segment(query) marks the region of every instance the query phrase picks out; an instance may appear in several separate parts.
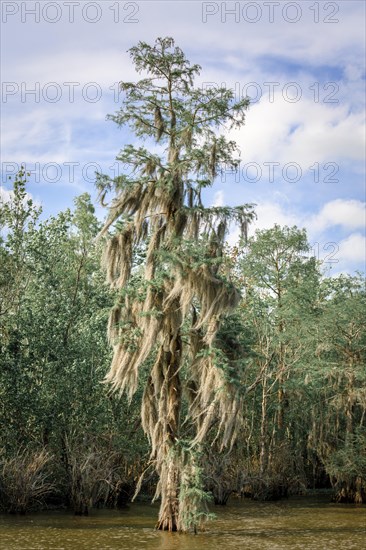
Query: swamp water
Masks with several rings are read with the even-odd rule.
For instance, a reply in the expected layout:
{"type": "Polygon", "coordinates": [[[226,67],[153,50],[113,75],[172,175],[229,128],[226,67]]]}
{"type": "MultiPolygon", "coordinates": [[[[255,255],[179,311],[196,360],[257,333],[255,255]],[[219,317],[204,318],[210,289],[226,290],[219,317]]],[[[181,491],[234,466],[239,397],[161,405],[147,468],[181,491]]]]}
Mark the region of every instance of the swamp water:
{"type": "Polygon", "coordinates": [[[123,510],[92,510],[90,517],[76,517],[69,513],[56,511],[19,516],[0,515],[0,550],[189,550],[281,550],[285,549],[300,550],[360,550],[366,547],[366,506],[332,504],[325,498],[302,497],[273,503],[254,502],[249,500],[231,500],[226,507],[215,507],[216,519],[208,524],[207,531],[196,535],[184,535],[155,531],[154,527],[159,506],[147,504],[134,504],[123,510]]]}

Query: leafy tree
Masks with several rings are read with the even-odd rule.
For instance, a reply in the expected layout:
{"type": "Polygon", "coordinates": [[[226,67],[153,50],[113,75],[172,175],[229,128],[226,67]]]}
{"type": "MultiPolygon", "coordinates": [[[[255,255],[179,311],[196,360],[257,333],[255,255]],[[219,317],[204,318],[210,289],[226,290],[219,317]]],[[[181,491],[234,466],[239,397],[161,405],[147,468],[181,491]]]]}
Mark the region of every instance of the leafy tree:
{"type": "Polygon", "coordinates": [[[325,279],[322,284],[322,313],[313,333],[313,347],[315,354],[307,374],[306,381],[307,386],[316,396],[310,406],[312,422],[309,437],[309,446],[317,452],[336,490],[335,499],[340,502],[352,502],[361,503],[366,501],[366,429],[365,425],[366,405],[365,394],[366,372],[366,327],[365,316],[366,298],[364,280],[360,275],[342,276],[332,279],[325,279]]]}
{"type": "Polygon", "coordinates": [[[243,315],[250,324],[254,342],[252,349],[255,354],[252,363],[252,378],[259,380],[258,388],[261,392],[259,410],[255,415],[260,418],[259,439],[259,458],[258,471],[262,495],[267,498],[284,492],[301,467],[306,437],[298,405],[301,399],[302,374],[308,360],[312,358],[311,345],[308,332],[315,317],[320,275],[314,258],[310,258],[306,232],[295,227],[289,228],[276,225],[271,229],[259,231],[249,241],[241,263],[240,274],[244,290],[244,299],[241,305],[243,315]]]}
{"type": "MultiPolygon", "coordinates": [[[[90,492],[90,487],[96,488],[94,477],[105,468],[105,479],[109,479],[108,491],[104,482],[102,494],[118,499],[118,487],[122,485],[121,478],[131,484],[139,474],[147,445],[142,441],[137,403],[129,409],[113,397],[107,397],[106,388],[100,383],[106,372],[110,357],[105,331],[105,325],[112,301],[100,268],[101,247],[95,245],[95,237],[100,228],[89,195],[85,194],[77,198],[74,212],[67,211],[42,222],[38,219],[37,212],[26,192],[26,175],[22,172],[15,181],[10,200],[2,205],[1,213],[4,229],[0,252],[4,261],[0,265],[1,296],[0,413],[2,429],[0,436],[0,485],[14,496],[27,486],[17,483],[17,491],[11,491],[11,476],[5,475],[11,465],[12,472],[26,464],[36,469],[37,457],[51,453],[54,458],[49,465],[52,470],[53,486],[60,488],[58,500],[84,503],[90,492]],[[73,498],[74,486],[80,487],[78,498],[73,498]],[[127,477],[122,470],[123,464],[129,473],[127,477]],[[74,480],[81,473],[82,479],[74,480]]],[[[29,486],[34,482],[28,476],[29,486]]],[[[0,506],[9,507],[0,500],[0,506]]]]}
{"type": "Polygon", "coordinates": [[[26,193],[26,173],[22,167],[16,175],[12,184],[12,189],[9,193],[9,200],[5,201],[5,194],[0,196],[0,241],[1,267],[2,265],[0,284],[0,318],[6,315],[14,314],[19,308],[22,296],[27,283],[27,277],[24,273],[27,267],[26,246],[26,236],[32,232],[42,210],[35,206],[31,198],[26,193]]]}
{"type": "Polygon", "coordinates": [[[142,42],[129,50],[137,72],[147,72],[146,77],[136,83],[121,83],[125,96],[121,110],[109,117],[120,125],[128,125],[136,136],[152,143],[150,150],[142,146],[126,145],[117,158],[131,168],[131,172],[112,179],[100,174],[98,183],[103,202],[108,192],[114,193],[103,233],[107,233],[114,223],[114,234],[110,235],[105,249],[104,262],[109,283],[116,291],[116,302],[109,321],[109,337],[114,349],[113,361],[107,379],[119,393],[126,391],[131,399],[136,390],[141,370],[153,354],[155,359],[149,373],[142,404],[142,425],[152,445],[151,457],[159,477],[157,496],[162,495],[157,528],[171,531],[195,528],[202,518],[199,508],[205,497],[192,501],[186,488],[191,485],[197,488],[197,470],[186,460],[181,428],[182,394],[184,381],[190,402],[188,414],[196,429],[192,445],[199,449],[213,425],[218,422],[222,446],[230,446],[236,435],[236,418],[241,405],[237,393],[221,367],[216,337],[223,315],[238,304],[240,295],[222,268],[224,243],[230,220],[239,223],[244,233],[253,213],[249,205],[232,208],[204,208],[202,201],[202,190],[211,185],[223,165],[237,166],[235,143],[216,133],[220,127],[242,127],[248,100],[235,101],[233,92],[224,88],[207,90],[194,87],[194,77],[201,71],[198,65],[191,65],[172,38],[158,38],[153,46],[142,42]],[[139,246],[145,247],[145,256],[140,266],[134,270],[134,254],[139,246]],[[183,366],[187,371],[186,381],[182,375],[183,366]]]}
{"type": "Polygon", "coordinates": [[[26,336],[22,330],[21,314],[25,306],[27,291],[31,276],[31,270],[28,251],[28,246],[35,232],[35,226],[41,210],[36,208],[26,191],[26,173],[22,167],[12,182],[12,189],[9,193],[9,200],[5,201],[1,196],[0,213],[0,224],[2,235],[0,240],[0,368],[2,383],[0,387],[0,409],[3,422],[3,437],[12,433],[12,437],[5,438],[5,448],[14,444],[25,432],[34,407],[34,396],[27,386],[32,376],[31,370],[24,368],[24,357],[28,342],[26,336]]]}

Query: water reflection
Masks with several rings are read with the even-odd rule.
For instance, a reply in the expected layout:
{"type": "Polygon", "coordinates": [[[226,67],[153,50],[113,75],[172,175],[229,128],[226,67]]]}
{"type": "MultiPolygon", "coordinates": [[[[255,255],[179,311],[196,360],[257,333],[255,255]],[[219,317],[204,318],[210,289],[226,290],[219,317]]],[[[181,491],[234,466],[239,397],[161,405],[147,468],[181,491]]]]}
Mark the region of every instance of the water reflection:
{"type": "Polygon", "coordinates": [[[20,517],[12,516],[0,516],[1,546],[4,550],[91,550],[213,550],[242,550],[246,548],[253,550],[282,550],[286,549],[299,550],[358,550],[364,547],[366,531],[366,507],[358,506],[331,504],[324,500],[303,498],[279,503],[257,503],[250,501],[233,501],[225,508],[216,508],[217,519],[209,524],[207,531],[196,535],[182,535],[158,532],[153,530],[157,515],[157,505],[137,504],[126,510],[118,511],[94,511],[90,517],[76,517],[64,512],[50,512],[20,517]]]}

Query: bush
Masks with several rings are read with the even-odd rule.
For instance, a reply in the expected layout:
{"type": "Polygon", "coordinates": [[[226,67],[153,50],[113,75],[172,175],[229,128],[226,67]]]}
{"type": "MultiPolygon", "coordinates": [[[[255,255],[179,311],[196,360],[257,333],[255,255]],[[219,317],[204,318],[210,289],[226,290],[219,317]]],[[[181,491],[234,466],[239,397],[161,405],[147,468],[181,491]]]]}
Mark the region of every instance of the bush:
{"type": "Polygon", "coordinates": [[[48,466],[53,457],[44,449],[34,451],[26,447],[18,450],[15,456],[11,458],[2,458],[0,469],[0,487],[1,491],[0,504],[3,510],[10,513],[17,513],[24,514],[32,509],[43,505],[45,497],[51,493],[54,489],[54,485],[48,481],[49,475],[48,466]]]}

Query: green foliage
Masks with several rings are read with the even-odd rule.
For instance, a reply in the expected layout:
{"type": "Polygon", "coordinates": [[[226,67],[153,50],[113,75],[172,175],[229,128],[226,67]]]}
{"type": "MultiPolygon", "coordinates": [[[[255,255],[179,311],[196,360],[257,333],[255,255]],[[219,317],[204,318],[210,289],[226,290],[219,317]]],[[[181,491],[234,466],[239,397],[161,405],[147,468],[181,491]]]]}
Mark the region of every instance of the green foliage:
{"type": "Polygon", "coordinates": [[[176,447],[179,447],[181,480],[179,494],[180,513],[179,518],[180,523],[179,530],[186,532],[193,530],[195,534],[206,522],[215,518],[214,514],[209,512],[208,504],[212,501],[212,494],[203,489],[203,468],[201,464],[204,459],[204,454],[196,449],[192,449],[190,442],[179,441],[176,447]]]}
{"type": "MultiPolygon", "coordinates": [[[[67,492],[68,479],[73,458],[68,451],[66,443],[72,437],[84,441],[88,440],[90,448],[96,447],[95,455],[101,460],[101,454],[111,452],[100,440],[111,440],[114,447],[113,454],[119,453],[120,460],[136,462],[137,457],[147,452],[139,431],[138,409],[132,411],[109,394],[102,383],[110,358],[105,329],[107,316],[113,299],[105,284],[100,268],[100,245],[94,240],[100,228],[89,195],[85,194],[75,199],[75,210],[63,212],[44,221],[38,219],[39,212],[26,195],[26,175],[22,172],[15,180],[9,202],[2,205],[1,212],[4,234],[0,247],[0,253],[3,260],[0,270],[1,291],[0,340],[0,410],[1,424],[0,445],[4,465],[9,464],[14,457],[16,468],[18,449],[26,447],[47,448],[54,456],[54,477],[59,490],[67,492]]],[[[101,462],[108,463],[107,456],[101,462]]]]}
{"type": "MultiPolygon", "coordinates": [[[[253,481],[252,491],[257,497],[274,498],[284,490],[296,490],[307,485],[309,468],[318,469],[318,461],[336,488],[346,481],[354,489],[356,479],[365,477],[363,462],[365,439],[359,434],[355,439],[354,432],[363,426],[365,415],[365,324],[363,316],[365,301],[362,278],[342,276],[335,279],[322,279],[315,259],[310,257],[305,230],[275,226],[271,229],[259,231],[249,241],[243,254],[233,251],[235,274],[243,289],[243,299],[240,308],[242,323],[247,329],[249,347],[250,351],[243,381],[249,393],[253,392],[253,398],[244,403],[243,438],[248,438],[250,445],[243,446],[247,457],[245,467],[253,481]]],[[[363,500],[362,490],[357,490],[356,499],[363,500]]],[[[352,491],[347,491],[349,500],[353,500],[352,491]]]]}
{"type": "Polygon", "coordinates": [[[109,118],[145,139],[145,146],[127,144],[117,158],[131,169],[114,179],[98,174],[97,185],[103,205],[111,193],[108,217],[102,231],[112,240],[109,291],[100,266],[102,251],[97,235],[102,230],[89,194],[75,198],[75,207],[45,220],[27,193],[27,175],[22,168],[15,178],[8,199],[0,203],[0,469],[1,505],[6,510],[23,512],[51,497],[84,513],[90,505],[117,503],[122,483],[131,488],[148,464],[157,467],[162,500],[160,527],[195,532],[209,517],[210,488],[218,502],[224,502],[233,490],[268,500],[316,486],[333,485],[336,501],[366,502],[366,352],[366,289],[362,275],[322,278],[317,261],[310,256],[305,229],[274,226],[243,242],[243,251],[224,249],[230,221],[239,224],[244,238],[254,214],[253,206],[204,208],[200,194],[224,168],[237,166],[239,158],[235,144],[216,133],[220,126],[241,127],[249,100],[236,101],[231,89],[199,90],[192,85],[201,68],[190,64],[171,38],[159,38],[153,46],[141,42],[129,51],[138,71],[148,71],[140,82],[120,84],[125,93],[122,108],[109,118]],[[105,330],[110,310],[110,344],[127,352],[124,365],[131,397],[129,405],[109,392],[102,382],[112,361],[105,330]],[[149,459],[140,420],[141,405],[143,427],[154,447],[149,459]],[[159,153],[149,151],[151,144],[159,144],[159,153]],[[232,452],[222,453],[226,444],[232,452]]]}
{"type": "MultiPolygon", "coordinates": [[[[202,348],[197,355],[211,361],[242,398],[242,426],[231,455],[222,455],[213,432],[207,441],[204,453],[183,443],[179,450],[182,478],[179,497],[183,530],[196,530],[210,515],[207,506],[211,500],[205,486],[213,490],[217,501],[225,500],[232,490],[240,490],[242,478],[246,480],[245,490],[261,498],[275,498],[287,491],[303,491],[305,487],[331,481],[337,501],[365,502],[366,457],[365,413],[366,359],[365,293],[362,275],[321,278],[315,261],[307,255],[306,235],[300,229],[275,227],[255,234],[241,256],[235,250],[216,259],[220,277],[228,273],[243,291],[240,306],[223,320],[213,348],[202,348]],[[278,425],[280,411],[283,415],[283,428],[278,425]]],[[[122,479],[132,490],[147,461],[147,444],[142,436],[139,414],[143,386],[148,378],[150,363],[144,368],[138,390],[129,408],[101,383],[111,360],[105,333],[106,320],[113,301],[123,301],[128,296],[144,301],[148,288],[162,289],[164,277],[147,284],[140,275],[147,249],[140,248],[129,288],[108,292],[100,266],[101,250],[95,239],[100,227],[88,194],[75,199],[75,209],[43,221],[26,190],[26,175],[22,171],[15,179],[9,201],[1,204],[0,215],[2,225],[0,279],[0,391],[2,508],[23,512],[52,497],[60,502],[73,502],[76,509],[94,504],[117,502],[122,479]],[[25,476],[17,476],[20,468],[25,476]],[[101,484],[99,478],[110,480],[101,484]]],[[[200,265],[201,245],[193,240],[185,242],[185,253],[191,265],[200,265]]],[[[175,248],[159,251],[160,261],[176,261],[175,248]]],[[[182,338],[189,338],[191,327],[187,321],[182,328],[182,338]]],[[[133,327],[124,326],[123,338],[133,338],[133,327]]],[[[193,437],[192,427],[186,424],[181,436],[193,437]]],[[[189,372],[185,363],[181,375],[189,381],[189,372]]]]}

